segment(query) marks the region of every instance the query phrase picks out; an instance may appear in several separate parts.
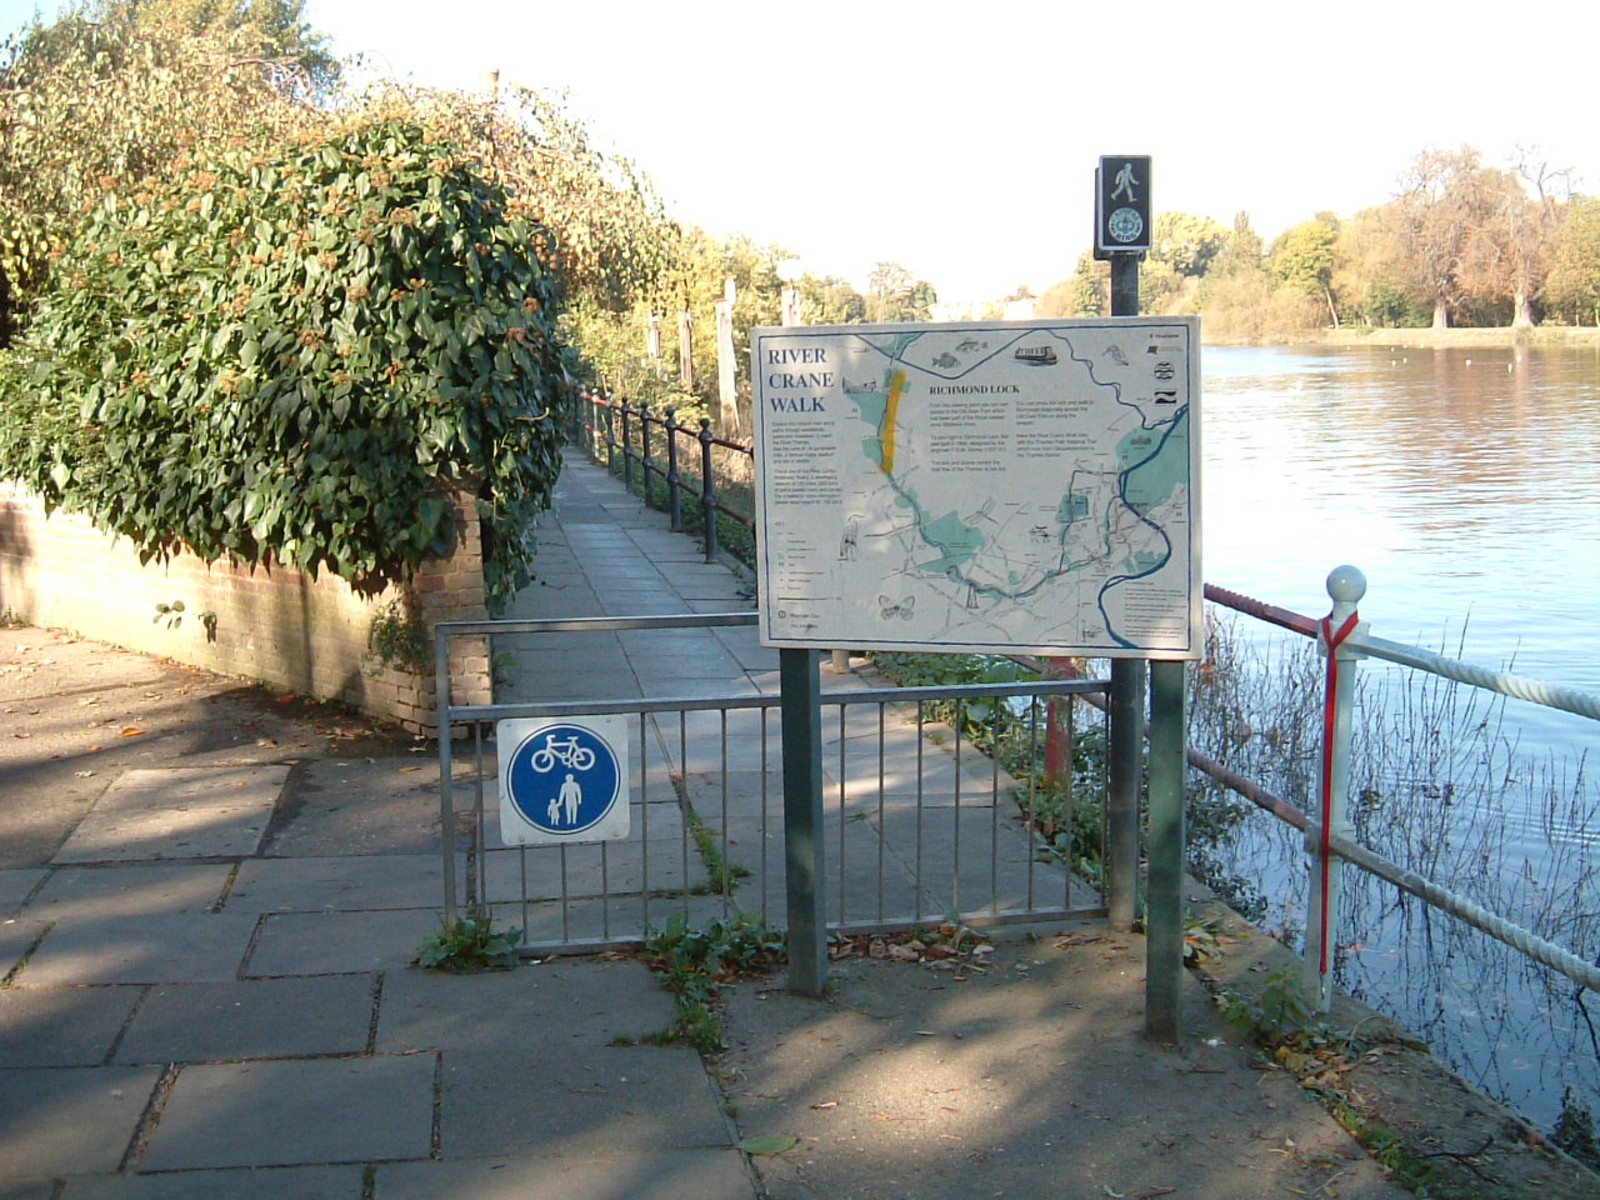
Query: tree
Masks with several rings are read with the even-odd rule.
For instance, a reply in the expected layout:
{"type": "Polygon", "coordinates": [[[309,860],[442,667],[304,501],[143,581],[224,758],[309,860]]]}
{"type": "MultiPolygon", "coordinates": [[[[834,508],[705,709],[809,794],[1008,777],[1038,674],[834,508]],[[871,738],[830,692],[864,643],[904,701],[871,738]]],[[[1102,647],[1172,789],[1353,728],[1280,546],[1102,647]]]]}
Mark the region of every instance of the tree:
{"type": "Polygon", "coordinates": [[[1481,179],[1484,220],[1469,232],[1464,243],[1460,276],[1465,292],[1485,301],[1509,301],[1513,307],[1512,326],[1527,328],[1535,324],[1534,307],[1542,295],[1549,266],[1548,249],[1560,220],[1561,203],[1570,195],[1570,172],[1531,162],[1525,153],[1513,171],[1484,170],[1481,179]]]}
{"type": "Polygon", "coordinates": [[[1454,151],[1427,150],[1419,154],[1401,176],[1399,193],[1390,209],[1407,250],[1408,267],[1415,286],[1432,307],[1434,328],[1449,328],[1453,310],[1460,308],[1468,293],[1463,279],[1463,264],[1471,240],[1504,202],[1503,180],[1483,168],[1479,152],[1468,145],[1454,151]]]}
{"type": "Polygon", "coordinates": [[[907,322],[928,320],[937,296],[933,286],[925,281],[916,279],[908,269],[898,263],[880,262],[875,264],[869,277],[866,301],[868,320],[872,322],[907,322]]]}
{"type": "Polygon", "coordinates": [[[1549,248],[1550,268],[1545,285],[1545,299],[1548,310],[1573,324],[1600,324],[1600,197],[1579,196],[1566,206],[1549,248]]]}
{"type": "Polygon", "coordinates": [[[800,293],[802,317],[806,324],[842,324],[863,322],[866,318],[866,300],[849,281],[833,277],[818,278],[807,273],[796,284],[800,293]]]}
{"type": "Polygon", "coordinates": [[[1208,279],[1222,279],[1242,273],[1261,273],[1265,271],[1263,239],[1252,227],[1248,212],[1241,211],[1235,215],[1234,223],[1221,250],[1211,258],[1205,273],[1208,279]]]}
{"type": "Polygon", "coordinates": [[[1152,246],[1148,258],[1150,264],[1165,264],[1177,275],[1192,278],[1204,276],[1217,256],[1227,247],[1230,237],[1229,230],[1210,218],[1176,211],[1156,213],[1152,228],[1152,246]]]}
{"type": "Polygon", "coordinates": [[[1416,288],[1414,272],[1409,269],[1406,247],[1401,234],[1402,223],[1387,205],[1360,211],[1340,224],[1334,245],[1334,266],[1329,286],[1341,311],[1351,318],[1376,327],[1417,327],[1431,320],[1431,301],[1416,288]]]}
{"type": "Polygon", "coordinates": [[[1109,263],[1095,259],[1090,251],[1084,251],[1080,256],[1069,279],[1048,289],[1040,301],[1038,312],[1040,316],[1093,317],[1109,315],[1110,279],[1109,263]]]}
{"type": "Polygon", "coordinates": [[[361,122],[273,154],[247,151],[196,161],[171,180],[130,196],[107,193],[58,260],[63,285],[46,295],[14,352],[0,362],[0,477],[20,478],[54,506],[87,513],[98,527],[129,538],[146,559],[186,547],[203,558],[328,570],[362,589],[405,580],[425,555],[447,551],[454,537],[453,496],[473,495],[485,536],[485,587],[501,603],[528,579],[531,521],[546,504],[560,464],[555,418],[566,384],[569,357],[554,327],[559,290],[548,233],[523,221],[473,158],[412,121],[361,122]]]}
{"type": "Polygon", "coordinates": [[[1274,242],[1269,259],[1269,269],[1279,281],[1325,303],[1332,324],[1338,327],[1339,319],[1331,288],[1335,262],[1335,248],[1338,238],[1338,220],[1325,212],[1310,221],[1302,222],[1284,231],[1274,242]]]}
{"type": "MultiPolygon", "coordinates": [[[[287,34],[266,35],[256,22],[218,20],[197,31],[182,13],[110,0],[92,9],[71,11],[51,25],[35,23],[0,46],[0,346],[7,345],[49,283],[51,257],[59,255],[87,210],[110,188],[138,189],[169,174],[188,156],[215,153],[238,144],[262,145],[285,139],[323,119],[304,105],[300,56],[320,53],[315,40],[292,43],[287,34]]],[[[300,5],[257,5],[279,10],[286,20],[300,5]]]]}

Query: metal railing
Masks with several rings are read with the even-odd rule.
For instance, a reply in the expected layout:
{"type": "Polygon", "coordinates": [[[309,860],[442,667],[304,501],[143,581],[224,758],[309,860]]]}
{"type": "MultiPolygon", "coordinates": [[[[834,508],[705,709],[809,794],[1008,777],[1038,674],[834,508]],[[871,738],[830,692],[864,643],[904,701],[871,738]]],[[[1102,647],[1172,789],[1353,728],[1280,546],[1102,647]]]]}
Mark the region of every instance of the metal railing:
{"type": "MultiPolygon", "coordinates": [[[[1309,813],[1191,748],[1187,755],[1190,765],[1305,834],[1312,875],[1313,917],[1325,898],[1331,921],[1337,922],[1339,884],[1336,859],[1358,867],[1462,921],[1590,990],[1600,991],[1600,966],[1477,904],[1458,893],[1358,844],[1345,810],[1354,669],[1361,656],[1377,658],[1498,694],[1600,720],[1600,696],[1462,662],[1427,650],[1371,636],[1355,609],[1365,592],[1365,580],[1356,569],[1342,566],[1329,575],[1328,590],[1335,603],[1328,621],[1320,621],[1208,584],[1204,595],[1213,603],[1317,640],[1337,664],[1331,672],[1321,781],[1324,795],[1323,811],[1309,813]],[[1350,623],[1343,639],[1331,633],[1336,621],[1350,623]]],[[[1332,930],[1308,920],[1307,974],[1324,1009],[1331,998],[1331,985],[1322,948],[1330,942],[1332,930]]]]}
{"type": "MultiPolygon", "coordinates": [[[[523,955],[636,943],[680,910],[693,921],[741,916],[769,924],[787,912],[779,695],[658,696],[563,702],[455,704],[442,679],[441,722],[470,733],[470,752],[459,760],[448,736],[439,740],[446,920],[453,921],[461,907],[489,906],[521,927],[523,955]],[[620,714],[628,721],[632,781],[630,833],[625,840],[538,846],[508,845],[498,836],[495,756],[489,738],[497,722],[516,719],[578,720],[620,714]]],[[[932,687],[839,689],[824,691],[825,873],[818,887],[828,929],[843,933],[925,927],[953,917],[969,925],[1106,916],[1105,897],[1070,871],[1074,846],[1042,841],[1034,832],[1043,799],[1038,778],[1013,779],[957,731],[969,726],[970,710],[1021,715],[1022,736],[1042,752],[1048,699],[1104,692],[1104,680],[1075,679],[932,687]],[[934,705],[955,706],[953,721],[934,719],[934,705]]],[[[442,623],[436,629],[436,652],[444,656],[453,637],[572,637],[654,631],[755,626],[757,613],[662,617],[442,623]]]]}
{"type": "Polygon", "coordinates": [[[716,561],[719,549],[718,522],[721,516],[741,526],[751,544],[754,539],[753,499],[747,494],[753,474],[753,446],[719,437],[711,431],[711,419],[701,416],[693,426],[678,421],[676,407],[668,406],[658,415],[644,403],[635,404],[597,392],[579,391],[572,438],[593,459],[621,478],[630,492],[637,489],[649,505],[668,511],[673,531],[687,531],[691,522],[686,519],[685,502],[702,538],[707,563],[716,561]],[[736,471],[720,465],[719,458],[739,464],[736,471]],[[743,505],[733,499],[743,492],[743,505]]]}

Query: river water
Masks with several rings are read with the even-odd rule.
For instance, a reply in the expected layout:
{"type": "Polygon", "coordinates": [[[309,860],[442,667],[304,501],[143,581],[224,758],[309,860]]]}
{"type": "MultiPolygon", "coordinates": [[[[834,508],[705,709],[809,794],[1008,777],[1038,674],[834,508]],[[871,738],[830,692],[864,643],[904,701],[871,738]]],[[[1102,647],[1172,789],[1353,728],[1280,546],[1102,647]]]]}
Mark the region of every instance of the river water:
{"type": "MultiPolygon", "coordinates": [[[[1349,562],[1365,572],[1369,589],[1359,608],[1375,634],[1554,683],[1600,691],[1600,351],[1592,349],[1406,349],[1368,348],[1207,348],[1204,353],[1203,446],[1203,559],[1205,580],[1319,618],[1330,608],[1324,582],[1330,569],[1349,562]]],[[[1600,723],[1528,705],[1438,701],[1427,718],[1475,728],[1472,768],[1442,764],[1438,751],[1407,768],[1388,758],[1364,825],[1390,854],[1463,875],[1580,956],[1599,952],[1600,808],[1590,776],[1600,774],[1600,723]],[[1476,775],[1474,788],[1454,791],[1461,772],[1476,775]]],[[[1385,890],[1356,882],[1342,933],[1341,983],[1424,1034],[1462,1074],[1549,1129],[1567,1091],[1600,1117],[1600,996],[1577,1002],[1573,986],[1385,890]]],[[[1237,842],[1231,867],[1272,897],[1265,919],[1291,932],[1303,924],[1304,885],[1293,842],[1253,818],[1237,842]]],[[[1400,669],[1367,664],[1363,708],[1391,723],[1384,744],[1434,737],[1431,731],[1395,733],[1392,722],[1420,706],[1381,697],[1400,669]]],[[[1241,618],[1238,636],[1269,649],[1276,636],[1241,618]]]]}

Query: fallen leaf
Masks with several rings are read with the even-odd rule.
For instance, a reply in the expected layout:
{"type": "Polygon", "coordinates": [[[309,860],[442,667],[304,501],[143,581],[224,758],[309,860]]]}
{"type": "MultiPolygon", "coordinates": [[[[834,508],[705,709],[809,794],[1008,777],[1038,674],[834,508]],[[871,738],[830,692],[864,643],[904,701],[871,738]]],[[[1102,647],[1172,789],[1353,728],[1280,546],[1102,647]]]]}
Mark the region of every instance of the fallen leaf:
{"type": "Polygon", "coordinates": [[[82,770],[74,772],[75,777],[80,778],[89,778],[94,776],[96,772],[92,770],[82,770]]]}
{"type": "Polygon", "coordinates": [[[800,1139],[794,1135],[771,1135],[744,1139],[736,1144],[736,1148],[752,1155],[775,1155],[783,1153],[795,1147],[800,1139]]]}
{"type": "Polygon", "coordinates": [[[121,731],[120,736],[125,737],[131,737],[143,735],[145,731],[143,729],[133,726],[126,726],[121,731]]]}
{"type": "Polygon", "coordinates": [[[839,1105],[837,1101],[828,1101],[811,1104],[810,1107],[815,1110],[826,1110],[835,1108],[839,1105]]]}

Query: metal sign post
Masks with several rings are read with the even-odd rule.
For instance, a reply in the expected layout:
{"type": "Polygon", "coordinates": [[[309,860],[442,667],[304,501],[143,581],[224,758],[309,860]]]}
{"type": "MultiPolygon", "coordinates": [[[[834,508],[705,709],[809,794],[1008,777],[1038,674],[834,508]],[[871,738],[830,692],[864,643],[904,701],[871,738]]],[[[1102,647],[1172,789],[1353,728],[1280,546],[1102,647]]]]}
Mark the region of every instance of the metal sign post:
{"type": "MultiPolygon", "coordinates": [[[[1128,811],[1137,812],[1142,747],[1142,709],[1148,676],[1150,699],[1146,905],[1146,1035],[1155,1041],[1180,1041],[1178,1010],[1182,967],[1182,885],[1185,836],[1184,783],[1185,678],[1183,661],[1152,661],[1115,659],[1112,664],[1110,788],[1108,826],[1111,921],[1121,929],[1132,926],[1133,890],[1138,864],[1137,824],[1126,819],[1128,811]]],[[[1111,316],[1132,317],[1139,315],[1139,263],[1152,244],[1152,164],[1149,156],[1104,156],[1096,173],[1095,257],[1111,262],[1111,316]]]]}

